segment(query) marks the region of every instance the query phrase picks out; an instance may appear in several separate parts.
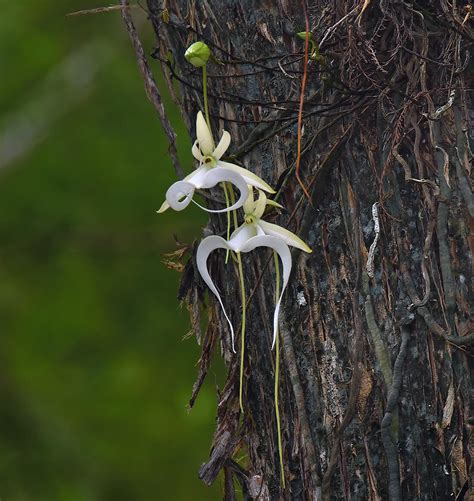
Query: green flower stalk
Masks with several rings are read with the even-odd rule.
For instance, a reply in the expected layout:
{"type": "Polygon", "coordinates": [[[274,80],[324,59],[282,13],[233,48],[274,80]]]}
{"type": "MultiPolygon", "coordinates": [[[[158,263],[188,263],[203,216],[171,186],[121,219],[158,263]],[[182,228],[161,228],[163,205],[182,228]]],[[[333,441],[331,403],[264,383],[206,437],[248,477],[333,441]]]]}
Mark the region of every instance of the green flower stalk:
{"type": "MultiPolygon", "coordinates": [[[[280,465],[281,479],[281,483],[284,489],[285,487],[285,478],[283,458],[283,453],[281,431],[281,425],[279,407],[279,385],[280,363],[280,346],[279,339],[280,333],[277,329],[275,344],[275,369],[274,392],[275,413],[277,425],[277,430],[278,448],[280,465]]],[[[277,301],[280,294],[280,271],[278,255],[275,251],[273,252],[274,258],[276,279],[275,296],[275,301],[277,301]]]]}
{"type": "Polygon", "coordinates": [[[241,290],[242,310],[241,329],[241,353],[240,362],[239,385],[239,405],[242,413],[244,412],[243,403],[243,377],[244,365],[245,343],[246,317],[246,294],[244,276],[243,272],[242,261],[240,252],[237,252],[238,270],[239,277],[241,290]]]}
{"type": "Polygon", "coordinates": [[[196,67],[201,67],[202,69],[203,92],[204,108],[206,120],[209,130],[211,130],[211,128],[208,105],[207,86],[207,63],[211,55],[211,52],[209,48],[204,42],[198,41],[191,45],[185,52],[185,57],[189,63],[196,67]]]}

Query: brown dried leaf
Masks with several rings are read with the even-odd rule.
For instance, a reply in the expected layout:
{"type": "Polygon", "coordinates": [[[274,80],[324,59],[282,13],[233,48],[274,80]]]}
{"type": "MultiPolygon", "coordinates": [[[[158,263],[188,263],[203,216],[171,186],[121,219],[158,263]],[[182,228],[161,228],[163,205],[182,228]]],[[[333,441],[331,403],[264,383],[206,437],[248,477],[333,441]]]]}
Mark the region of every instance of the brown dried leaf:
{"type": "Polygon", "coordinates": [[[208,372],[211,360],[216,344],[218,334],[214,312],[215,310],[211,308],[209,311],[209,320],[207,329],[205,334],[199,365],[198,375],[193,386],[191,397],[189,403],[189,408],[192,408],[208,372]]]}
{"type": "Polygon", "coordinates": [[[364,416],[367,401],[373,388],[373,381],[371,375],[364,366],[361,374],[361,378],[360,389],[359,394],[357,402],[357,407],[360,418],[364,416]]]}
{"type": "Polygon", "coordinates": [[[464,457],[463,450],[464,450],[462,437],[455,440],[452,451],[452,463],[457,474],[458,481],[461,486],[468,480],[468,472],[466,462],[466,458],[464,457]]]}
{"type": "Polygon", "coordinates": [[[438,423],[434,424],[436,439],[436,443],[435,447],[444,457],[445,453],[444,434],[443,430],[438,423]]]}
{"type": "Polygon", "coordinates": [[[185,270],[185,264],[183,261],[186,255],[192,251],[192,245],[180,243],[175,236],[175,242],[178,247],[175,251],[168,253],[164,253],[163,256],[162,263],[170,269],[173,269],[181,273],[185,270]]]}
{"type": "Polygon", "coordinates": [[[454,397],[455,395],[453,382],[452,380],[449,387],[447,396],[443,411],[443,415],[441,427],[444,429],[450,425],[454,407],[454,397]]]}

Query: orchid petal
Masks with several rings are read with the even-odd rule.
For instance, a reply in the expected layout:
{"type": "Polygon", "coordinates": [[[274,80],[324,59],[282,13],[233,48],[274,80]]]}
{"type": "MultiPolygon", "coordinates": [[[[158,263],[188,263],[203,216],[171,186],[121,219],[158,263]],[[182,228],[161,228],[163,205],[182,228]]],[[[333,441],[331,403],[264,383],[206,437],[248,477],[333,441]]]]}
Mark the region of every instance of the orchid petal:
{"type": "Polygon", "coordinates": [[[198,189],[203,187],[205,183],[206,175],[210,172],[210,168],[204,165],[202,165],[195,170],[184,178],[183,181],[187,181],[191,183],[198,189]]]}
{"type": "Polygon", "coordinates": [[[222,136],[217,146],[213,152],[212,155],[216,160],[219,160],[229,147],[231,140],[231,138],[230,133],[224,130],[222,134],[222,136]]]}
{"type": "Polygon", "coordinates": [[[158,213],[162,213],[166,211],[166,210],[170,208],[170,206],[167,201],[164,201],[160,208],[157,212],[158,213]]]}
{"type": "Polygon", "coordinates": [[[298,236],[282,227],[259,219],[258,223],[267,235],[272,235],[280,238],[284,240],[288,245],[293,246],[305,252],[310,253],[312,252],[311,248],[301,239],[298,236]]]}
{"type": "Polygon", "coordinates": [[[198,145],[199,144],[197,140],[196,140],[193,145],[192,148],[192,153],[195,159],[201,162],[203,161],[203,157],[198,145]]]}
{"type": "MultiPolygon", "coordinates": [[[[176,183],[186,182],[191,184],[195,186],[199,184],[202,175],[208,173],[208,168],[202,166],[197,169],[189,174],[182,180],[176,183]]],[[[182,185],[175,186],[172,184],[173,188],[170,193],[170,196],[176,199],[176,197],[181,198],[186,195],[189,191],[189,187],[185,187],[182,185]],[[179,189],[185,189],[185,193],[181,192],[181,194],[179,193],[179,189]]],[[[172,204],[169,203],[168,199],[164,201],[160,208],[157,212],[162,213],[171,207],[174,208],[172,204]]],[[[175,209],[176,210],[182,210],[188,205],[190,201],[189,201],[183,205],[179,205],[183,208],[175,209]]],[[[166,196],[168,197],[168,191],[166,196]]]]}
{"type": "Polygon", "coordinates": [[[250,185],[269,193],[275,193],[275,190],[268,185],[265,181],[255,174],[244,168],[231,163],[219,160],[217,166],[228,169],[233,171],[241,175],[246,181],[250,185]]]}
{"type": "Polygon", "coordinates": [[[197,138],[199,145],[201,151],[204,156],[211,155],[213,151],[214,147],[213,139],[210,131],[207,124],[201,111],[199,111],[197,115],[196,124],[196,132],[197,138]]]}
{"type": "Polygon", "coordinates": [[[218,168],[213,168],[207,172],[207,174],[203,177],[202,182],[199,186],[199,188],[211,188],[221,182],[229,182],[236,186],[240,193],[239,199],[232,205],[223,209],[215,210],[208,209],[196,203],[199,207],[208,212],[215,213],[220,213],[232,211],[242,207],[248,195],[248,186],[242,176],[230,170],[218,168]]]}
{"type": "Polygon", "coordinates": [[[267,205],[276,207],[282,209],[284,208],[283,205],[282,205],[275,201],[270,199],[267,199],[266,203],[267,205]]]}
{"type": "Polygon", "coordinates": [[[249,214],[253,213],[255,204],[254,201],[253,191],[253,187],[249,188],[249,193],[247,198],[243,206],[243,209],[245,214],[249,214]]]}
{"type": "Polygon", "coordinates": [[[187,207],[191,201],[194,194],[195,189],[195,185],[193,183],[186,181],[177,181],[170,186],[166,193],[166,200],[171,208],[177,211],[180,211],[187,207]]]}
{"type": "Polygon", "coordinates": [[[238,228],[233,232],[228,242],[230,246],[235,252],[239,252],[249,239],[254,237],[258,235],[258,230],[256,224],[248,224],[244,223],[238,228]]]}
{"type": "Polygon", "coordinates": [[[259,191],[259,196],[255,204],[254,215],[257,219],[260,219],[264,213],[267,200],[267,198],[264,192],[260,190],[259,191]]]}
{"type": "Polygon", "coordinates": [[[281,302],[283,295],[288,283],[292,266],[292,259],[290,251],[285,242],[280,238],[268,235],[263,236],[256,236],[248,240],[247,242],[241,250],[243,252],[248,252],[258,247],[268,247],[274,250],[279,256],[283,265],[283,283],[280,295],[275,307],[273,327],[273,333],[272,350],[275,343],[278,330],[278,320],[281,302]]]}
{"type": "Polygon", "coordinates": [[[213,235],[203,239],[198,247],[196,255],[196,261],[198,270],[202,278],[209,288],[217,298],[223,311],[223,313],[229,325],[231,333],[232,349],[235,354],[234,339],[234,330],[231,322],[225,310],[221,297],[208,272],[207,263],[208,258],[211,252],[217,249],[221,248],[230,250],[231,248],[227,241],[218,236],[213,235]]]}

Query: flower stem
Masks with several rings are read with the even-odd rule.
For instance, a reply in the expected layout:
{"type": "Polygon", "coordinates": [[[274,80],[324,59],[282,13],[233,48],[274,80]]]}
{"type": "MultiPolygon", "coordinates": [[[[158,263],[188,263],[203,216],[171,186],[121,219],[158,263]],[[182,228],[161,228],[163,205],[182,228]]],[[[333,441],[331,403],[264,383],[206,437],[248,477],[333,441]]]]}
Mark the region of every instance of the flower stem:
{"type": "MultiPolygon", "coordinates": [[[[224,187],[224,192],[226,200],[226,206],[229,207],[229,196],[230,198],[230,202],[233,206],[235,203],[235,196],[233,188],[231,183],[227,182],[223,183],[224,187]]],[[[230,238],[230,214],[231,213],[227,212],[227,240],[231,239],[230,238]]],[[[238,229],[237,212],[238,211],[234,210],[232,212],[233,221],[234,225],[234,229],[238,229]]],[[[231,251],[234,261],[236,261],[234,254],[232,251],[227,250],[225,263],[227,264],[229,255],[231,251]]]]}
{"type": "MultiPolygon", "coordinates": [[[[235,202],[235,196],[233,188],[231,183],[228,183],[228,189],[230,196],[230,200],[232,204],[232,206],[235,202]]],[[[234,210],[232,212],[233,217],[234,229],[237,229],[238,227],[237,216],[237,212],[238,211],[234,210]]]]}
{"type": "Polygon", "coordinates": [[[239,401],[241,412],[243,413],[243,378],[244,363],[245,343],[246,312],[246,295],[244,279],[242,263],[241,255],[240,251],[236,253],[237,257],[239,276],[240,281],[242,304],[242,310],[241,333],[241,353],[240,366],[239,389],[239,401]]]}
{"type": "Polygon", "coordinates": [[[207,86],[207,67],[205,64],[202,68],[203,88],[203,93],[204,107],[206,122],[210,132],[212,130],[211,127],[209,113],[208,105],[207,86]]]}
{"type": "MultiPolygon", "coordinates": [[[[275,373],[274,393],[275,411],[277,426],[278,447],[281,475],[281,483],[284,489],[285,487],[285,477],[283,459],[283,454],[281,434],[281,426],[279,408],[279,383],[280,361],[279,331],[277,329],[276,338],[276,343],[275,348],[276,352],[275,373]]],[[[273,253],[274,257],[276,277],[276,285],[275,292],[276,300],[277,302],[280,294],[280,271],[278,254],[274,251],[273,253]]]]}
{"type": "MultiPolygon", "coordinates": [[[[230,216],[230,212],[228,211],[226,213],[227,219],[227,223],[226,238],[228,242],[230,238],[231,221],[230,216]]],[[[225,181],[222,185],[224,193],[227,208],[230,206],[229,201],[229,193],[228,189],[227,184],[225,181]]],[[[228,262],[229,257],[230,249],[227,249],[226,253],[225,264],[229,263],[228,262]]]]}

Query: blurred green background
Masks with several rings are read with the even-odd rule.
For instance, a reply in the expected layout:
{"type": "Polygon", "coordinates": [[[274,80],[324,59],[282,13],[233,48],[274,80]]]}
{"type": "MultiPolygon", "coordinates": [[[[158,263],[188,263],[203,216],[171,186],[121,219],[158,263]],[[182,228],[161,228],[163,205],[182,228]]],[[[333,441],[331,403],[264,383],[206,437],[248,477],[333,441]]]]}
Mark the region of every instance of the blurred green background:
{"type": "MultiPolygon", "coordinates": [[[[193,208],[181,213],[156,214],[168,185],[175,180],[163,132],[144,91],[128,37],[117,12],[65,18],[65,13],[109,4],[88,0],[26,0],[0,2],[0,318],[0,500],[219,500],[221,485],[208,489],[197,479],[197,469],[207,459],[214,427],[219,362],[210,375],[191,414],[186,409],[195,375],[199,349],[194,339],[181,340],[189,329],[188,312],[179,308],[176,295],[180,275],[161,264],[162,254],[176,249],[173,234],[188,243],[199,236],[206,217],[193,208]]],[[[167,110],[176,126],[183,163],[191,169],[190,141],[175,109],[167,100],[167,110]]],[[[139,8],[133,11],[148,53],[153,46],[153,33],[139,8]]]]}

